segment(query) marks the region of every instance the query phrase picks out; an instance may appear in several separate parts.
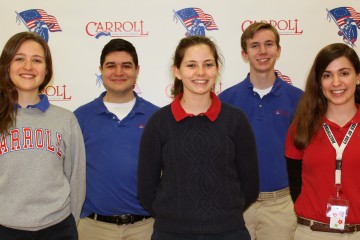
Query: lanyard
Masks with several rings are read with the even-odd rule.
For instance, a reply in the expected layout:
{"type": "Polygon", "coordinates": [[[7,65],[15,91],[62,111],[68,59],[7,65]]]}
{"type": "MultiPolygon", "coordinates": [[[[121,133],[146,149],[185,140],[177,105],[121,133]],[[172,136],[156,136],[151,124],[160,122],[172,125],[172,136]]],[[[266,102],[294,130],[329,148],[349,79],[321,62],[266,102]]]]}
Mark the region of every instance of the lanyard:
{"type": "Polygon", "coordinates": [[[357,126],[357,122],[356,124],[351,124],[340,146],[337,143],[331,131],[329,126],[325,123],[324,122],[323,127],[327,136],[328,136],[330,142],[334,148],[336,152],[336,159],[335,180],[335,185],[337,186],[338,190],[341,188],[341,178],[342,158],[344,150],[357,126]]]}

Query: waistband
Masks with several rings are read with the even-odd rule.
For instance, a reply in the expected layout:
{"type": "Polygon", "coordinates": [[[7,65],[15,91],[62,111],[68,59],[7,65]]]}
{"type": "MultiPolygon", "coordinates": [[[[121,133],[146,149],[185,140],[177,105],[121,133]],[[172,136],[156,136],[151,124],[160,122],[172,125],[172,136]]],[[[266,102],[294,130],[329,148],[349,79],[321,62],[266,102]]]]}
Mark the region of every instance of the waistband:
{"type": "Polygon", "coordinates": [[[119,225],[123,225],[132,224],[136,222],[144,220],[149,218],[152,216],[135,215],[131,214],[127,214],[112,216],[105,216],[93,213],[94,214],[89,215],[88,217],[95,220],[95,221],[99,221],[103,222],[116,224],[119,225]]]}
{"type": "Polygon", "coordinates": [[[345,226],[344,230],[336,229],[331,229],[329,224],[320,222],[314,220],[303,218],[298,216],[297,219],[298,224],[299,224],[310,227],[311,230],[314,231],[324,232],[337,233],[354,233],[360,231],[360,224],[345,224],[345,226]]]}
{"type": "Polygon", "coordinates": [[[269,192],[260,192],[258,197],[257,200],[258,201],[274,200],[278,199],[283,198],[290,195],[290,192],[289,187],[286,187],[286,188],[278,190],[279,191],[269,192]]]}

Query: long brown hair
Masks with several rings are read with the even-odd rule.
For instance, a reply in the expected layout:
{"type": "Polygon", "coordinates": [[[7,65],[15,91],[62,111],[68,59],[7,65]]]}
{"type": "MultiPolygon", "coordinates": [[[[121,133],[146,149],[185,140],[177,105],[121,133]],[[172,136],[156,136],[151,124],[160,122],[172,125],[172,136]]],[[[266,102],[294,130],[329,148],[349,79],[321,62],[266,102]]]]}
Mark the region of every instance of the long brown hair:
{"type": "MultiPolygon", "coordinates": [[[[205,36],[190,36],[182,39],[180,41],[176,49],[173,60],[173,66],[179,69],[183,60],[186,50],[190,47],[197,45],[204,44],[208,46],[211,50],[213,54],[216,65],[218,68],[222,63],[222,58],[220,54],[218,52],[216,44],[209,38],[205,36]]],[[[181,80],[179,80],[175,75],[174,78],[174,83],[171,92],[173,98],[175,98],[178,94],[183,93],[183,84],[181,80]]]]}
{"type": "MultiPolygon", "coordinates": [[[[296,124],[296,135],[293,134],[294,144],[298,149],[304,149],[310,142],[319,128],[321,127],[323,118],[327,110],[328,102],[321,89],[321,78],[327,67],[334,60],[341,57],[346,57],[355,69],[356,74],[360,74],[360,64],[359,57],[353,49],[345,44],[341,43],[335,43],[327,46],[320,50],[316,57],[308,75],[306,83],[305,91],[300,101],[292,124],[296,124]]],[[[357,85],[355,92],[355,102],[360,104],[360,89],[357,85]]]]}
{"type": "Polygon", "coordinates": [[[47,42],[43,39],[37,34],[32,32],[21,32],[12,36],[7,42],[4,47],[0,57],[0,134],[7,134],[9,129],[15,125],[16,117],[16,110],[15,105],[18,99],[18,94],[16,89],[10,78],[9,71],[11,63],[14,57],[23,43],[26,41],[31,40],[36,42],[40,44],[44,50],[45,56],[46,69],[46,73],[44,81],[39,87],[39,92],[41,92],[50,81],[52,77],[53,72],[52,61],[50,50],[47,42]]]}

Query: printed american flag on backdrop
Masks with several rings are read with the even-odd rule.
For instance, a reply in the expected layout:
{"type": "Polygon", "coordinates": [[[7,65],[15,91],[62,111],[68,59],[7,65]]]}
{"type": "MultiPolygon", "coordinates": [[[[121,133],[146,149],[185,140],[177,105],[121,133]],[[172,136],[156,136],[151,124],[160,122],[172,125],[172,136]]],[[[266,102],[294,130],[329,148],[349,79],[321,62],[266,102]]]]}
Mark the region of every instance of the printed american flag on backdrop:
{"type": "Polygon", "coordinates": [[[209,14],[204,13],[202,9],[198,8],[185,8],[180,10],[176,11],[177,16],[179,16],[184,23],[187,28],[193,25],[192,20],[197,18],[198,19],[202,21],[206,29],[210,31],[213,30],[218,30],[218,28],[211,15],[209,14]]]}
{"type": "Polygon", "coordinates": [[[24,22],[29,28],[29,29],[33,29],[36,25],[36,21],[41,20],[45,23],[50,31],[51,32],[55,32],[62,31],[55,17],[51,15],[48,15],[45,10],[39,9],[32,9],[24,11],[23,11],[18,14],[19,18],[20,16],[24,22]]]}
{"type": "Polygon", "coordinates": [[[291,81],[290,77],[286,76],[287,75],[282,75],[282,74],[279,70],[275,70],[276,75],[283,80],[289,84],[292,85],[292,81],[291,81]]]}
{"type": "Polygon", "coordinates": [[[345,19],[350,18],[355,22],[359,29],[360,27],[360,13],[355,10],[354,8],[350,7],[341,7],[330,10],[329,12],[336,20],[340,27],[344,25],[345,23],[345,19]]]}

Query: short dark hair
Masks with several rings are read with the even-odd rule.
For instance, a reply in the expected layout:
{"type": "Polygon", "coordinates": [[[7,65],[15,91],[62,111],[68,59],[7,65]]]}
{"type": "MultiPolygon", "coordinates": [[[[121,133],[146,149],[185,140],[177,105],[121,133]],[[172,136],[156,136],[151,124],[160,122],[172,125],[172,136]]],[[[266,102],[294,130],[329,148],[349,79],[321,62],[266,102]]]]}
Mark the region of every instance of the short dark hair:
{"type": "Polygon", "coordinates": [[[138,58],[136,50],[132,43],[129,42],[129,41],[122,39],[112,39],[105,45],[102,51],[100,59],[100,66],[103,66],[105,59],[108,54],[113,52],[122,51],[126,52],[130,54],[132,58],[136,68],[138,67],[138,58]]]}

